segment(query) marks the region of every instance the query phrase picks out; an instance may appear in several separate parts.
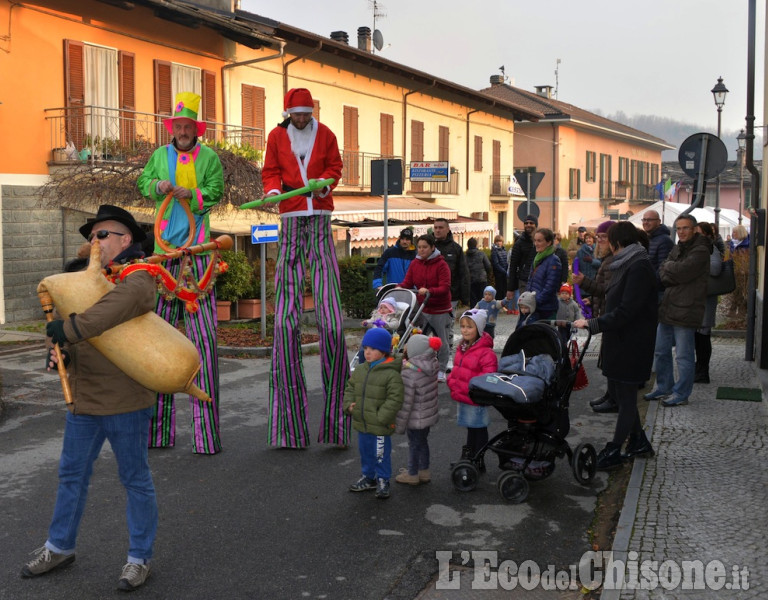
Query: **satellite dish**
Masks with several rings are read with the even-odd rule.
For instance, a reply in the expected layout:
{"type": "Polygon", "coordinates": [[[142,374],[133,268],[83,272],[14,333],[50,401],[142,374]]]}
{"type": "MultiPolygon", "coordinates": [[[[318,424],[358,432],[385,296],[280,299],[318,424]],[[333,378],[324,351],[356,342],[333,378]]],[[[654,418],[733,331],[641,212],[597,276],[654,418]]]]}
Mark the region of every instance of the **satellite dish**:
{"type": "Polygon", "coordinates": [[[380,51],[383,47],[384,43],[383,36],[380,30],[376,29],[372,35],[373,44],[376,49],[380,51]]]}

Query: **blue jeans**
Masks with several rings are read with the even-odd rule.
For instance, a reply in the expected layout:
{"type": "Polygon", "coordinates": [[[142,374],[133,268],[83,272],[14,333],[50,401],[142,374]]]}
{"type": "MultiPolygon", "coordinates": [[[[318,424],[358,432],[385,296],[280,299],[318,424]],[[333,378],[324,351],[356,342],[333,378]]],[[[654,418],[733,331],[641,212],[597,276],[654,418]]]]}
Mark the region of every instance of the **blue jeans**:
{"type": "Polygon", "coordinates": [[[358,445],[361,458],[362,475],[370,479],[375,479],[380,478],[388,481],[391,476],[391,436],[377,436],[373,434],[358,432],[358,445]]]}
{"type": "Polygon", "coordinates": [[[409,445],[408,471],[409,475],[417,475],[419,470],[425,470],[429,469],[430,463],[430,452],[428,442],[428,435],[431,428],[427,427],[422,429],[407,429],[407,433],[409,445]]]}
{"type": "Polygon", "coordinates": [[[663,394],[672,394],[672,400],[688,399],[692,391],[695,371],[695,344],[694,340],[695,328],[689,328],[658,323],[655,351],[655,367],[657,376],[656,389],[663,394]],[[678,378],[675,383],[672,356],[672,346],[675,346],[675,359],[678,371],[678,378]]]}
{"type": "Polygon", "coordinates": [[[127,492],[127,503],[126,512],[129,536],[128,562],[144,563],[151,558],[158,524],[158,512],[154,487],[148,461],[148,447],[149,425],[152,408],[122,414],[99,416],[67,413],[63,444],[59,467],[59,483],[56,502],[46,547],[53,552],[68,554],[74,553],[78,530],[86,503],[89,483],[93,470],[93,465],[99,454],[105,440],[109,440],[118,466],[119,477],[127,492]]]}

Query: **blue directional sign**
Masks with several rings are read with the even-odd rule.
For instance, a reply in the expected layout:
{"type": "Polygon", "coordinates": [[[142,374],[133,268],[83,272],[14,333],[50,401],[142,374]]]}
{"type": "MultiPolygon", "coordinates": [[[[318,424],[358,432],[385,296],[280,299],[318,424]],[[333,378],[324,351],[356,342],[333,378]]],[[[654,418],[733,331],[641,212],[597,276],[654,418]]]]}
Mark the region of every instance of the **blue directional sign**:
{"type": "Polygon", "coordinates": [[[251,238],[252,244],[260,244],[278,241],[278,224],[262,224],[260,225],[252,225],[251,238]]]}

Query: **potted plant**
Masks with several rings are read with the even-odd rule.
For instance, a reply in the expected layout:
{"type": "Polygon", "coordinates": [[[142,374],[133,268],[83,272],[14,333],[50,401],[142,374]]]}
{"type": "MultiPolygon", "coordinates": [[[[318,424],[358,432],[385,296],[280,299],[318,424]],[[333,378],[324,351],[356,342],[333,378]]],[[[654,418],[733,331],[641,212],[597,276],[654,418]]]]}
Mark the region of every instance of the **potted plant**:
{"type": "MultiPolygon", "coordinates": [[[[262,313],[261,290],[261,279],[260,260],[256,259],[252,266],[252,281],[250,290],[243,297],[238,300],[238,314],[239,318],[254,319],[261,317],[262,313]]],[[[275,265],[273,260],[267,260],[266,269],[266,284],[265,288],[266,308],[268,314],[274,311],[275,290],[274,289],[274,269],[275,265]]]]}
{"type": "Polygon", "coordinates": [[[228,320],[231,316],[231,304],[246,296],[252,290],[253,270],[244,251],[222,251],[221,256],[223,261],[228,264],[228,269],[217,278],[215,287],[217,302],[217,311],[219,311],[219,320],[228,320]]]}

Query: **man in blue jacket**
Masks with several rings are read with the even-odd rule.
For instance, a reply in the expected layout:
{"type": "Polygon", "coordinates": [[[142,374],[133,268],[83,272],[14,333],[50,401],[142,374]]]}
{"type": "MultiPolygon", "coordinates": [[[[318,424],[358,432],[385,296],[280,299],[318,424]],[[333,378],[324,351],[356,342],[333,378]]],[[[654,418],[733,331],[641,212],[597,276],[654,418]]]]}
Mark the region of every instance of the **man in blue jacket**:
{"type": "Polygon", "coordinates": [[[411,262],[415,257],[416,251],[412,244],[413,238],[413,231],[409,227],[401,230],[397,243],[387,248],[379,259],[374,272],[372,287],[377,290],[384,284],[383,277],[386,276],[386,283],[399,283],[403,280],[411,262]]]}

